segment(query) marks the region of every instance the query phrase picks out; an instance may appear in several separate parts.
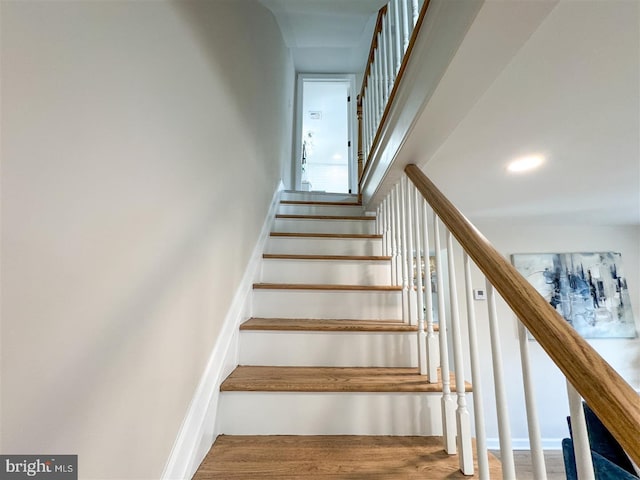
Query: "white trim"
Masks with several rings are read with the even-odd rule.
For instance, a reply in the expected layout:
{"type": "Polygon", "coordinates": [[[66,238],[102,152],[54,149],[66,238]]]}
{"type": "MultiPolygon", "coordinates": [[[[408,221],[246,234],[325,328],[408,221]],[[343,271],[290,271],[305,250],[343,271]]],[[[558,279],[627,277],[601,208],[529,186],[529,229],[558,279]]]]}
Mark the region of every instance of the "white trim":
{"type": "Polygon", "coordinates": [[[348,164],[349,174],[348,187],[353,195],[358,193],[357,164],[357,95],[355,74],[320,74],[301,73],[297,74],[296,89],[296,121],[294,131],[295,139],[293,156],[294,188],[301,191],[301,162],[297,161],[302,157],[302,127],[303,81],[315,80],[321,82],[349,82],[349,95],[351,100],[348,106],[349,117],[348,126],[348,139],[351,143],[349,150],[349,160],[348,164]]]}
{"type": "MultiPolygon", "coordinates": [[[[562,450],[562,438],[542,438],[541,441],[543,450],[562,450]]],[[[525,438],[512,438],[512,450],[530,450],[529,437],[525,438]]],[[[500,450],[499,438],[493,438],[487,438],[487,448],[490,450],[500,450]]]]}
{"type": "Polygon", "coordinates": [[[174,480],[191,478],[217,436],[216,418],[219,395],[219,387],[222,381],[237,364],[238,327],[250,311],[252,286],[260,272],[262,256],[278,206],[283,186],[281,181],[274,194],[258,240],[255,246],[240,284],[236,292],[210,356],[207,364],[181,426],[161,477],[162,480],[174,480]]]}

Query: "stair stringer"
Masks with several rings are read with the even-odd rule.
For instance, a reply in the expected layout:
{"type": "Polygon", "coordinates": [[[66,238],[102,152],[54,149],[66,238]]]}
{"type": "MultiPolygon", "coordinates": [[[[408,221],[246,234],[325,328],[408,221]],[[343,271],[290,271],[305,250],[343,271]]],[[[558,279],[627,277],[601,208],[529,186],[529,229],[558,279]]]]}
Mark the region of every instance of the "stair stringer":
{"type": "Polygon", "coordinates": [[[280,182],[274,193],[258,239],[239,285],[236,291],[216,341],[180,428],[168,459],[161,476],[161,480],[170,480],[192,478],[207,453],[220,432],[218,423],[220,398],[220,385],[238,364],[239,336],[239,325],[250,317],[253,300],[253,284],[261,276],[262,256],[266,248],[278,208],[284,185],[280,182]]]}

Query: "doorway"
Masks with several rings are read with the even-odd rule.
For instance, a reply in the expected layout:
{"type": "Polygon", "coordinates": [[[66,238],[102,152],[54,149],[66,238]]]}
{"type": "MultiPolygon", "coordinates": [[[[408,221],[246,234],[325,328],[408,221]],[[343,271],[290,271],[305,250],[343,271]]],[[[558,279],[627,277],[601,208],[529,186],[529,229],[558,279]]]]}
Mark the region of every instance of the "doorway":
{"type": "Polygon", "coordinates": [[[310,75],[300,74],[298,85],[298,132],[296,164],[296,188],[300,190],[345,193],[355,192],[354,160],[352,135],[354,122],[352,105],[356,103],[352,96],[354,80],[353,75],[332,76],[324,75],[310,75]]]}

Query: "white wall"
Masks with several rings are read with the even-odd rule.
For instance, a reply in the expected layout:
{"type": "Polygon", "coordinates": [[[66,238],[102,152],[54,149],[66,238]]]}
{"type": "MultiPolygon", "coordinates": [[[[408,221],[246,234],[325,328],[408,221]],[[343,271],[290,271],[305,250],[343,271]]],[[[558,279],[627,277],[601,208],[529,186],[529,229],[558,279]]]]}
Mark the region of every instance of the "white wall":
{"type": "Polygon", "coordinates": [[[280,178],[289,174],[294,70],[273,16],[254,1],[156,2],[2,2],[2,446],[2,453],[78,453],[80,478],[146,479],[159,477],[250,256],[280,178]]]}
{"type": "MultiPolygon", "coordinates": [[[[640,332],[640,226],[605,227],[599,226],[555,226],[514,221],[510,222],[479,221],[475,224],[494,246],[508,258],[511,254],[520,253],[612,251],[621,253],[624,272],[628,282],[636,328],[640,332]]],[[[529,346],[542,434],[547,448],[560,448],[560,443],[554,440],[569,436],[565,419],[568,414],[565,379],[536,341],[529,341],[529,346]]],[[[516,445],[523,445],[528,441],[525,415],[516,318],[506,304],[499,298],[498,315],[501,335],[500,339],[503,355],[512,433],[516,445]]],[[[587,340],[622,376],[634,388],[640,388],[640,338],[630,339],[593,339],[587,340]]],[[[474,301],[478,326],[481,361],[483,394],[487,424],[487,437],[498,438],[488,330],[487,301],[474,301]]],[[[463,329],[466,335],[466,307],[464,303],[464,291],[459,292],[463,329]]],[[[485,288],[484,279],[476,269],[473,274],[474,288],[485,288]]],[[[464,285],[461,254],[456,264],[458,283],[464,285]]],[[[465,378],[470,378],[470,370],[467,365],[465,378]]]]}

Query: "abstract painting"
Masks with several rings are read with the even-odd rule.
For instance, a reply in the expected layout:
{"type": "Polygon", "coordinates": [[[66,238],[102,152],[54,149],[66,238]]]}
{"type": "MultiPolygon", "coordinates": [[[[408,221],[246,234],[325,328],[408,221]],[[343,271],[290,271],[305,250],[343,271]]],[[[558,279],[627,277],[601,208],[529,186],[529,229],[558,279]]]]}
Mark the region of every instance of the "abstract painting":
{"type": "Polygon", "coordinates": [[[630,301],[627,283],[623,273],[620,253],[597,252],[593,253],[517,254],[512,255],[512,263],[516,268],[549,303],[562,316],[585,338],[636,338],[636,329],[630,301]]]}

